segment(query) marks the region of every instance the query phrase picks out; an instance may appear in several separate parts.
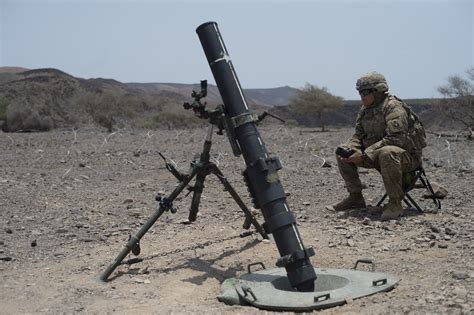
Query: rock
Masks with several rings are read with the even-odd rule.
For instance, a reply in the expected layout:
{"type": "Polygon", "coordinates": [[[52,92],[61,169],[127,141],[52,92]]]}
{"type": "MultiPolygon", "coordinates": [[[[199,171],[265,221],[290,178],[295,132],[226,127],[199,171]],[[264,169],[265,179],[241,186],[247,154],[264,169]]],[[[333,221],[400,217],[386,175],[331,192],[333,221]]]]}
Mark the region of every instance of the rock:
{"type": "Polygon", "coordinates": [[[448,245],[444,243],[440,243],[442,244],[438,244],[438,248],[440,248],[444,249],[448,248],[448,245]]]}
{"type": "Polygon", "coordinates": [[[0,257],[0,261],[11,261],[12,259],[12,257],[6,256],[2,256],[4,257],[0,257]]]}
{"type": "Polygon", "coordinates": [[[463,287],[455,287],[452,291],[452,293],[456,295],[459,298],[464,298],[468,295],[468,291],[463,287]]]}
{"type": "Polygon", "coordinates": [[[303,205],[307,206],[311,205],[311,203],[307,201],[305,201],[304,200],[303,205]]]}
{"type": "Polygon", "coordinates": [[[364,217],[362,221],[362,224],[366,225],[370,225],[371,221],[370,218],[366,217],[364,217]]]}
{"type": "Polygon", "coordinates": [[[451,228],[447,227],[445,228],[445,232],[447,235],[451,235],[451,236],[456,234],[451,228]]]}
{"type": "Polygon", "coordinates": [[[325,208],[326,210],[331,211],[335,211],[334,207],[331,205],[326,205],[325,208]]]}
{"type": "MultiPolygon", "coordinates": [[[[447,189],[442,186],[438,183],[436,182],[432,182],[431,185],[435,194],[436,198],[442,199],[446,197],[448,193],[447,189]]],[[[432,196],[430,192],[426,192],[423,196],[425,198],[431,198],[432,196]]]]}
{"type": "Polygon", "coordinates": [[[12,234],[13,232],[14,231],[10,228],[6,228],[5,231],[7,234],[12,234]]]}
{"type": "Polygon", "coordinates": [[[324,161],[323,165],[320,167],[324,168],[328,168],[332,167],[332,165],[326,161],[324,161]]]}
{"type": "Polygon", "coordinates": [[[441,232],[440,231],[440,229],[439,228],[435,226],[431,226],[430,228],[432,232],[437,233],[441,232]]]}
{"type": "Polygon", "coordinates": [[[32,240],[30,244],[31,246],[32,247],[36,247],[37,246],[37,242],[38,241],[34,240],[33,241],[32,240]]]}
{"type": "Polygon", "coordinates": [[[128,198],[124,200],[123,203],[124,204],[128,204],[133,203],[133,199],[129,198],[128,198]]]}
{"type": "Polygon", "coordinates": [[[452,277],[455,279],[460,280],[464,280],[470,278],[470,275],[466,272],[459,271],[455,271],[452,273],[452,277]]]}
{"type": "Polygon", "coordinates": [[[355,246],[355,243],[352,239],[348,239],[346,244],[348,245],[346,246],[353,247],[355,246]]]}

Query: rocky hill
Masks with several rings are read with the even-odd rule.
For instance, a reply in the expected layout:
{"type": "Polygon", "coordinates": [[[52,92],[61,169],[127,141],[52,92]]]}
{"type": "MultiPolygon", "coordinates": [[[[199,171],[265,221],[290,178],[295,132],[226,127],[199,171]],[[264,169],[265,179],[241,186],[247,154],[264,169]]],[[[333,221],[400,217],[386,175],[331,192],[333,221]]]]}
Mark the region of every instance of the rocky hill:
{"type": "MultiPolygon", "coordinates": [[[[76,127],[86,124],[97,124],[110,129],[126,126],[145,128],[170,128],[201,124],[202,122],[193,117],[193,113],[183,110],[182,103],[192,100],[190,96],[193,90],[200,91],[200,84],[154,83],[124,83],[111,79],[98,78],[86,79],[75,77],[56,69],[28,69],[13,67],[0,67],[0,123],[3,131],[40,130],[47,130],[64,127],[76,127]]],[[[270,111],[296,123],[312,127],[320,126],[320,121],[307,115],[297,117],[286,105],[298,89],[287,86],[274,88],[262,89],[245,89],[244,93],[251,108],[257,112],[270,111]]],[[[323,117],[328,125],[352,125],[360,106],[359,101],[346,101],[344,106],[339,110],[323,117]]],[[[428,122],[439,124],[445,123],[445,119],[436,113],[435,100],[406,100],[428,122]]],[[[206,100],[210,108],[222,102],[217,86],[209,85],[206,100]]]]}

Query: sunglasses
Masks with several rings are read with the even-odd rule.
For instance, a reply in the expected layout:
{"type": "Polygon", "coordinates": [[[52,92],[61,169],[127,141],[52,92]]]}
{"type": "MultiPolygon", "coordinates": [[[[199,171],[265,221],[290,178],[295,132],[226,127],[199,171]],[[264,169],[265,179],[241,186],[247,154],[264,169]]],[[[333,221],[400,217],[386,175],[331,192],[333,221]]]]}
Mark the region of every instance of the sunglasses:
{"type": "Polygon", "coordinates": [[[359,91],[360,96],[364,97],[374,92],[373,91],[372,89],[366,89],[364,90],[359,91]]]}

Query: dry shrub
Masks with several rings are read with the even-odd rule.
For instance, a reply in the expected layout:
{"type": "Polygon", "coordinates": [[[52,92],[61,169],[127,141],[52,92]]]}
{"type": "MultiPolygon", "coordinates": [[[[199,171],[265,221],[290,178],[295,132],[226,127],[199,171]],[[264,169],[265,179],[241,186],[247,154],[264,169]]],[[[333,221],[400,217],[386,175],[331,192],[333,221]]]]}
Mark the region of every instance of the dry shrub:
{"type": "Polygon", "coordinates": [[[0,96],[0,120],[6,120],[6,116],[9,102],[8,101],[6,97],[0,96]]]}
{"type": "Polygon", "coordinates": [[[48,131],[55,127],[49,111],[46,107],[34,106],[23,100],[24,101],[12,101],[9,105],[6,111],[6,117],[5,122],[2,127],[3,130],[7,132],[28,131],[48,131]]]}
{"type": "Polygon", "coordinates": [[[188,114],[184,113],[161,112],[153,117],[153,122],[151,126],[153,128],[161,128],[166,127],[167,130],[174,129],[181,129],[192,128],[203,125],[207,122],[202,120],[188,114]]]}

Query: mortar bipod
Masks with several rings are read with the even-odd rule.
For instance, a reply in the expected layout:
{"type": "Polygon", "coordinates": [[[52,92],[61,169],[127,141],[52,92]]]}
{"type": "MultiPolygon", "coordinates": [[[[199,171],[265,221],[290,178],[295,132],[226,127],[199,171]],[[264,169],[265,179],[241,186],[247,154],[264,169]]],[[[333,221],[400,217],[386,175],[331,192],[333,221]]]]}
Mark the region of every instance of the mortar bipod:
{"type": "MultiPolygon", "coordinates": [[[[159,204],[157,209],[154,213],[136,233],[130,236],[125,246],[115,259],[99,277],[100,280],[107,281],[108,278],[130,252],[136,254],[140,254],[140,247],[139,243],[141,239],[160,217],[166,211],[177,212],[173,206],[173,202],[177,197],[189,184],[196,176],[196,182],[191,191],[193,191],[193,196],[189,216],[189,221],[192,222],[196,219],[201,196],[204,186],[204,182],[207,175],[212,174],[216,175],[226,190],[232,197],[244,213],[246,218],[243,227],[249,230],[251,223],[262,237],[268,240],[268,235],[262,227],[220,170],[215,163],[210,161],[210,152],[212,141],[213,125],[211,124],[208,129],[200,159],[191,163],[191,168],[187,174],[182,174],[173,167],[173,172],[167,165],[167,168],[179,181],[178,185],[167,197],[159,198],[159,204]]],[[[164,156],[160,154],[165,160],[164,156]]]]}

